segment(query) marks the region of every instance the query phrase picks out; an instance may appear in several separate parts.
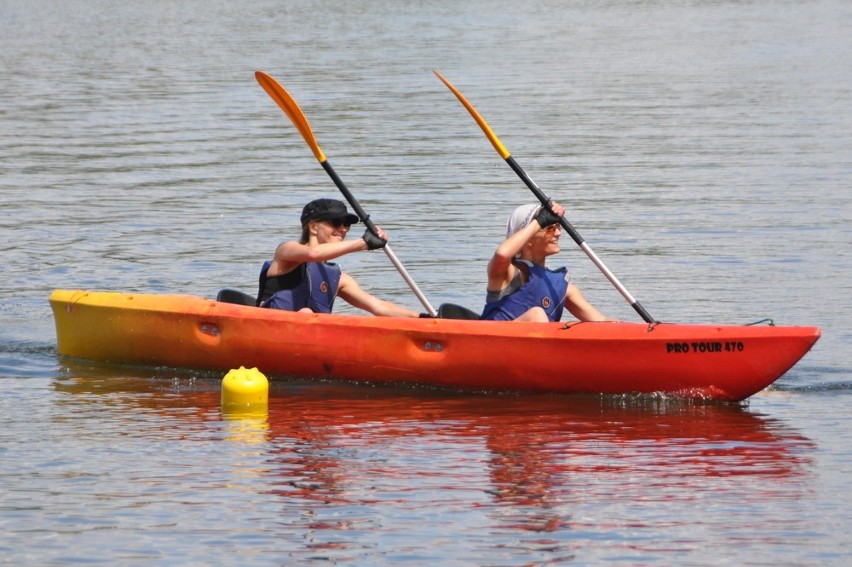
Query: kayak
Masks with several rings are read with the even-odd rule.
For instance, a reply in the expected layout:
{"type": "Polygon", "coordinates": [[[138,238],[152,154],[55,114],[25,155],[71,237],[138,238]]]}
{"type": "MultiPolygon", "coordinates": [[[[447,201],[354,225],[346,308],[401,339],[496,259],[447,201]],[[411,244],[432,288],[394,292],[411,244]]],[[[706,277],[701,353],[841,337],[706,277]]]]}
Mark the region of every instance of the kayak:
{"type": "Polygon", "coordinates": [[[741,401],[771,385],[801,359],[820,337],[820,329],[808,326],[736,325],[612,322],[529,323],[440,318],[387,318],[341,314],[300,313],[261,308],[189,295],[124,293],[80,290],[55,290],[50,296],[60,355],[115,363],[151,365],[204,370],[226,370],[242,366],[255,367],[272,379],[297,377],[391,384],[415,384],[443,388],[482,391],[546,392],[564,394],[640,394],[657,393],[677,397],[741,401]]]}

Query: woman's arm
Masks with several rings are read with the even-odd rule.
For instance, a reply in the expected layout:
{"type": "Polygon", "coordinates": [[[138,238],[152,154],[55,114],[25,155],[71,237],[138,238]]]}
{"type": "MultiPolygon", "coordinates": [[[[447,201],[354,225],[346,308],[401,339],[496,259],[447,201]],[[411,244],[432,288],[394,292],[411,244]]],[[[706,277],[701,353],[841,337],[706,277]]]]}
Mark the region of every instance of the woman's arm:
{"type": "Polygon", "coordinates": [[[309,262],[321,262],[331,260],[352,252],[367,250],[367,244],[362,238],[332,242],[311,246],[295,241],[282,242],[276,249],[275,258],[283,262],[298,264],[309,262]]]}
{"type": "Polygon", "coordinates": [[[537,221],[533,220],[524,228],[510,236],[498,246],[488,264],[487,270],[488,280],[487,291],[497,292],[508,286],[515,275],[516,268],[511,262],[521,251],[525,245],[536,233],[541,228],[537,221]]]}
{"type": "Polygon", "coordinates": [[[607,321],[609,319],[587,301],[580,290],[572,283],[570,283],[566,292],[566,307],[570,313],[580,321],[607,321]]]}
{"type": "Polygon", "coordinates": [[[342,273],[338,289],[338,296],[345,300],[350,304],[355,307],[369,312],[376,316],[395,317],[420,317],[418,313],[397,305],[389,301],[380,299],[370,294],[361,288],[353,277],[344,272],[342,273]]]}

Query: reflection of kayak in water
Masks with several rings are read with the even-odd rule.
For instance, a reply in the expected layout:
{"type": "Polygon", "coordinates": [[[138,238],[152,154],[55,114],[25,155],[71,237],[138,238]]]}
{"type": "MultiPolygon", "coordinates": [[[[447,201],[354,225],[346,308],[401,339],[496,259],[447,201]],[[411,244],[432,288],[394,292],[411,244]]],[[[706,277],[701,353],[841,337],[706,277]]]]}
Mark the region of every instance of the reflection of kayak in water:
{"type": "MultiPolygon", "coordinates": [[[[778,420],[757,415],[737,405],[698,403],[687,400],[613,396],[555,396],[543,394],[503,395],[467,395],[428,390],[409,391],[396,388],[360,388],[349,384],[289,382],[273,384],[267,413],[262,418],[266,442],[322,446],[358,444],[384,446],[412,444],[426,446],[430,440],[452,443],[454,451],[487,449],[496,455],[524,455],[529,459],[536,451],[578,459],[571,467],[587,472],[608,472],[636,466],[636,455],[644,455],[644,466],[659,467],[676,464],[670,474],[685,474],[684,465],[694,474],[719,476],[741,474],[784,475],[797,471],[814,443],[778,420]],[[588,460],[593,455],[605,458],[588,460]]],[[[175,386],[172,378],[160,380],[146,373],[115,375],[114,368],[69,362],[65,365],[70,378],[54,381],[56,390],[79,397],[75,403],[125,406],[121,413],[132,415],[138,410],[196,422],[217,419],[220,397],[217,380],[197,379],[192,386],[175,386]]],[[[173,420],[153,419],[173,428],[173,420]]]]}
{"type": "Polygon", "coordinates": [[[270,377],[281,375],[315,378],[330,377],[378,383],[414,383],[458,389],[612,394],[662,392],[676,396],[740,401],[773,383],[807,353],[820,335],[817,327],[735,326],[605,322],[595,323],[527,323],[430,318],[408,319],[296,313],[225,303],[193,296],[130,294],[56,290],[51,295],[59,354],[106,361],[188,368],[225,370],[241,366],[256,367],[270,377]]]}
{"type": "Polygon", "coordinates": [[[578,488],[610,491],[609,499],[631,491],[652,502],[675,487],[680,498],[691,499],[696,493],[716,489],[732,493],[795,490],[811,464],[814,443],[781,421],[754,414],[738,405],[697,403],[674,399],[522,394],[493,396],[457,394],[436,391],[293,382],[273,384],[267,415],[260,419],[209,425],[219,421],[219,393],[217,380],[197,380],[192,387],[174,387],[172,379],[152,381],[151,375],[115,376],[114,367],[91,366],[70,362],[66,378],[55,381],[56,389],[67,394],[62,404],[122,405],[109,416],[123,432],[137,427],[162,428],[166,438],[179,431],[186,442],[210,443],[221,426],[234,435],[221,437],[262,451],[273,494],[327,502],[356,501],[360,482],[398,483],[402,491],[437,483],[443,487],[468,484],[499,501],[516,505],[544,505],[567,498],[578,488]]]}

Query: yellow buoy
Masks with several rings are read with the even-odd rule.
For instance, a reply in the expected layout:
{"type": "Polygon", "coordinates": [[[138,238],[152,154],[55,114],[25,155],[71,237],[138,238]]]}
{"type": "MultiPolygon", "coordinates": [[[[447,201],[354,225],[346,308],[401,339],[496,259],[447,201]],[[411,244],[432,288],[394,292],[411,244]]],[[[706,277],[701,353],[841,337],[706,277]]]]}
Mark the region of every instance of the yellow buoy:
{"type": "Polygon", "coordinates": [[[223,379],[221,393],[221,403],[223,410],[258,409],[264,409],[268,404],[268,397],[269,385],[266,376],[256,368],[247,369],[242,366],[238,369],[233,369],[228,372],[223,379]]]}

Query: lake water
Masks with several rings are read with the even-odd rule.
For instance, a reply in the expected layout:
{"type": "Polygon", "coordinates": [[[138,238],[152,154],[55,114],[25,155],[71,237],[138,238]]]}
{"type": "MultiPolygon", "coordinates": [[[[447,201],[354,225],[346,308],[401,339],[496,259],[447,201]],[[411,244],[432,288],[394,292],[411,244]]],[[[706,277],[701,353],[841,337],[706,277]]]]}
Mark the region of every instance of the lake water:
{"type": "MultiPolygon", "coordinates": [[[[684,2],[288,1],[0,2],[0,234],[3,244],[0,290],[0,564],[145,564],[538,565],[546,564],[847,565],[852,559],[851,513],[852,291],[852,4],[843,0],[684,2]],[[313,198],[339,195],[301,137],[253,78],[258,68],[275,76],[299,102],[330,162],[377,224],[388,230],[396,254],[434,306],[447,301],[481,309],[486,264],[512,208],[533,198],[432,71],[438,68],[474,104],[517,160],[548,194],[567,206],[570,221],[653,317],[668,322],[750,323],[769,317],[784,325],[819,325],[824,336],[807,356],[778,382],[743,404],[708,404],[660,398],[491,395],[294,381],[275,383],[267,415],[234,417],[219,411],[219,376],[164,368],[126,368],[58,357],[47,296],[54,288],[187,293],[211,297],[223,286],[254,292],[258,267],[280,241],[297,236],[300,207],[313,198]]],[[[588,298],[611,317],[639,320],[631,308],[566,236],[559,257],[588,298]]],[[[347,256],[342,263],[370,292],[420,310],[421,306],[383,253],[347,256]]]]}

